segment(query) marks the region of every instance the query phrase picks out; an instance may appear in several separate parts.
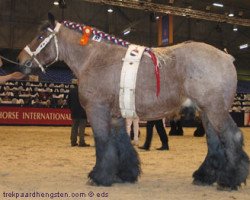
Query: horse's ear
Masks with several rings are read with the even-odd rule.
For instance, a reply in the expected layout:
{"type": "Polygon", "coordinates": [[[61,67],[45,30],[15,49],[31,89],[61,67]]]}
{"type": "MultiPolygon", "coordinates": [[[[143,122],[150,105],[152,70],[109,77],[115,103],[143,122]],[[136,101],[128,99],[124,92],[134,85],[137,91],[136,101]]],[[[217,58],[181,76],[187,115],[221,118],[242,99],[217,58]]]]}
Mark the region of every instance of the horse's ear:
{"type": "Polygon", "coordinates": [[[48,15],[48,19],[52,26],[55,27],[55,18],[53,14],[49,12],[48,15]]]}

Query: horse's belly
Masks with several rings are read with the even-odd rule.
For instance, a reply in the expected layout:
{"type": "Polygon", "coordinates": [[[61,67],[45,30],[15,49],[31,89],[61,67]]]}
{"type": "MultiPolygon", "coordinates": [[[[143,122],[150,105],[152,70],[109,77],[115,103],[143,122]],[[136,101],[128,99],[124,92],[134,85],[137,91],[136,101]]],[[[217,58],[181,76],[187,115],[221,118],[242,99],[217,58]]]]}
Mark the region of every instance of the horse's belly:
{"type": "Polygon", "coordinates": [[[148,120],[161,119],[166,117],[171,118],[177,114],[179,113],[182,102],[179,98],[172,96],[168,98],[158,98],[156,96],[149,98],[151,97],[141,99],[140,101],[136,101],[136,106],[135,104],[137,114],[141,120],[148,120]]]}

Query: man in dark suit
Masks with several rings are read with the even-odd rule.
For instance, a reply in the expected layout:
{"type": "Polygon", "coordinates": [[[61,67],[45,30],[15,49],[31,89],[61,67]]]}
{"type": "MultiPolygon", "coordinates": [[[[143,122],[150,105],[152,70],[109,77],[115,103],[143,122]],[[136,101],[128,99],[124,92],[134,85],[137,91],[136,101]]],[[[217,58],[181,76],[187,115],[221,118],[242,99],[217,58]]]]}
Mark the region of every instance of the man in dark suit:
{"type": "Polygon", "coordinates": [[[68,105],[71,111],[72,122],[71,133],[71,138],[70,136],[71,142],[71,146],[75,146],[86,147],[91,145],[85,143],[84,135],[87,122],[87,116],[85,111],[80,104],[79,100],[78,91],[78,86],[76,85],[74,85],[74,87],[70,89],[68,99],[68,105]],[[79,134],[79,145],[77,142],[77,137],[79,134]]]}
{"type": "Polygon", "coordinates": [[[149,150],[150,148],[151,143],[153,134],[153,128],[155,125],[158,134],[162,143],[162,145],[159,149],[158,147],[157,150],[169,150],[168,139],[163,123],[163,122],[160,118],[160,120],[147,121],[146,128],[146,140],[143,146],[138,148],[141,148],[139,149],[149,150]]]}

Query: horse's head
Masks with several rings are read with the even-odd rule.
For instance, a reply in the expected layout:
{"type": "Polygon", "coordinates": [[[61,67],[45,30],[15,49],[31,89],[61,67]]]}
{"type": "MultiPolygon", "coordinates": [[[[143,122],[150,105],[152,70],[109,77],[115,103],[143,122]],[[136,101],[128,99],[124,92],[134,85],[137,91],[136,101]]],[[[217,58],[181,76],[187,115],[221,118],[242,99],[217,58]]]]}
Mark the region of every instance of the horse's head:
{"type": "Polygon", "coordinates": [[[45,70],[43,66],[47,66],[52,64],[58,60],[59,53],[58,44],[57,34],[60,28],[60,23],[56,22],[54,17],[53,15],[49,13],[48,16],[48,21],[41,29],[38,35],[22,50],[18,56],[18,58],[20,65],[22,65],[21,69],[22,73],[27,74],[31,73],[32,69],[36,69],[40,68],[44,73],[46,71],[45,70]]]}

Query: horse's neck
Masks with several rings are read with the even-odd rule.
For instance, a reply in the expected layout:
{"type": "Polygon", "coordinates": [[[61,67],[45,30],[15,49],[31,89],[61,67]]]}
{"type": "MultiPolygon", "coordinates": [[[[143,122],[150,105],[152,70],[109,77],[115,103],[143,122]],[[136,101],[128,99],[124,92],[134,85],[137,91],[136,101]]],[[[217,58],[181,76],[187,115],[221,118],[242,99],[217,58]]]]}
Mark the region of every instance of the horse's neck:
{"type": "Polygon", "coordinates": [[[59,59],[65,62],[78,78],[79,73],[82,69],[83,71],[86,66],[86,62],[88,58],[92,51],[88,51],[86,47],[80,46],[80,44],[81,34],[73,30],[71,30],[65,27],[61,27],[61,29],[58,36],[59,44],[59,59]]]}
{"type": "Polygon", "coordinates": [[[91,61],[95,61],[95,56],[100,56],[105,53],[104,49],[107,49],[108,45],[107,43],[101,42],[100,43],[93,41],[90,40],[89,42],[90,43],[85,46],[81,46],[80,44],[81,34],[73,30],[71,30],[65,27],[62,27],[61,32],[60,30],[58,38],[59,40],[59,59],[64,61],[67,64],[77,77],[78,77],[82,70],[86,69],[91,62],[91,61]]]}

